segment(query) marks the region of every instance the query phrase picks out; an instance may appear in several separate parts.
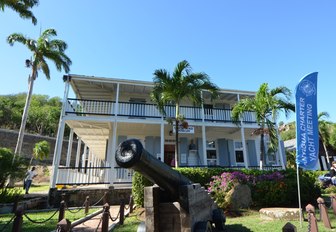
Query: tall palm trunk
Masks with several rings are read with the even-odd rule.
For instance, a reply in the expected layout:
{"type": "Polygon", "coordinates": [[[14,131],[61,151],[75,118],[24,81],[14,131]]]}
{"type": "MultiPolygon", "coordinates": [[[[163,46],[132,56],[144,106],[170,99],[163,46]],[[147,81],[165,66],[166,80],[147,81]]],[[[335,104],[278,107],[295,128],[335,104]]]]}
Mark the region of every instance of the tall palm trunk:
{"type": "Polygon", "coordinates": [[[329,154],[327,148],[326,143],[325,143],[321,133],[319,131],[319,140],[320,138],[325,152],[327,164],[327,168],[329,169],[330,167],[330,161],[329,154]]]}
{"type": "Polygon", "coordinates": [[[260,142],[260,162],[259,160],[260,170],[264,169],[263,168],[264,158],[265,154],[265,150],[264,135],[264,128],[261,128],[261,132],[260,137],[261,141],[260,142]]]}
{"type": "Polygon", "coordinates": [[[22,115],[22,119],[19,133],[15,150],[15,154],[14,157],[15,159],[15,155],[20,155],[21,153],[23,141],[24,134],[28,116],[29,109],[31,101],[33,91],[33,87],[36,76],[35,68],[32,68],[32,73],[28,81],[28,92],[26,98],[26,100],[23,113],[22,115]]]}

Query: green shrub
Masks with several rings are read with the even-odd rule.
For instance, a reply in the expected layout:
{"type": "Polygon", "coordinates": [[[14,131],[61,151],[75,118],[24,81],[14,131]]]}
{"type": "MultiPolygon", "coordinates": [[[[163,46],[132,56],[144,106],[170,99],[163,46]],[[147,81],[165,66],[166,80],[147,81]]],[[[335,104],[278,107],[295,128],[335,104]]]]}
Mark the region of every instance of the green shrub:
{"type": "Polygon", "coordinates": [[[16,156],[14,161],[13,162],[14,154],[10,149],[6,148],[0,148],[0,189],[4,188],[5,186],[6,181],[8,180],[9,176],[14,180],[21,179],[23,180],[23,178],[27,170],[27,163],[22,157],[18,156],[16,156]]]}
{"type": "Polygon", "coordinates": [[[22,192],[21,189],[17,188],[2,188],[4,189],[0,189],[0,203],[11,203],[15,201],[16,199],[19,200],[23,199],[23,195],[20,193],[22,192]]]}
{"type": "Polygon", "coordinates": [[[143,207],[144,205],[144,187],[153,185],[150,181],[138,172],[134,172],[132,179],[132,194],[134,201],[135,204],[143,207]]]}

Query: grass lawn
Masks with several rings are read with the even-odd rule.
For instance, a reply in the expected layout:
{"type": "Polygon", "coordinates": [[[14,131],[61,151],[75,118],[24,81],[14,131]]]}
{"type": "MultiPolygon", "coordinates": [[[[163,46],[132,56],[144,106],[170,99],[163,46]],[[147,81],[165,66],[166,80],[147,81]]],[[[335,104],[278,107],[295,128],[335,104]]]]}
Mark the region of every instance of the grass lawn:
{"type": "MultiPolygon", "coordinates": [[[[289,221],[282,221],[278,220],[268,221],[261,220],[258,211],[250,210],[242,211],[240,216],[234,217],[231,216],[226,218],[226,227],[228,232],[263,232],[278,231],[282,231],[282,227],[289,221]]],[[[136,232],[138,225],[144,218],[138,216],[141,212],[138,208],[135,212],[125,219],[125,222],[123,226],[118,225],[113,231],[116,232],[136,232]]],[[[336,217],[331,209],[329,212],[329,217],[331,224],[334,229],[328,229],[324,227],[323,222],[318,222],[318,226],[319,232],[325,232],[336,231],[336,217]]],[[[291,221],[292,224],[296,226],[298,232],[307,232],[308,225],[308,221],[303,221],[301,229],[299,221],[291,221]]],[[[319,213],[315,216],[319,219],[319,213]]],[[[305,218],[307,215],[305,212],[305,218]]]]}
{"type": "MultiPolygon", "coordinates": [[[[48,183],[41,183],[35,184],[33,183],[30,188],[29,191],[29,193],[42,192],[48,193],[50,186],[50,184],[48,183]]],[[[22,188],[22,193],[26,193],[25,192],[22,188]]]]}
{"type": "MultiPolygon", "coordinates": [[[[58,220],[58,213],[56,213],[56,215],[52,217],[52,219],[45,223],[37,224],[30,222],[27,218],[23,217],[23,231],[28,232],[42,232],[55,230],[58,220]]],[[[30,219],[37,221],[42,221],[48,219],[54,212],[55,211],[51,211],[49,212],[33,213],[29,213],[27,214],[30,219]]],[[[11,231],[12,229],[12,223],[3,230],[4,227],[11,218],[12,218],[13,214],[2,214],[4,215],[0,215],[0,231],[11,231]]],[[[65,212],[65,218],[66,218],[72,222],[85,216],[84,211],[85,210],[82,210],[77,213],[73,214],[68,211],[65,212]]],[[[96,209],[90,209],[89,214],[90,214],[100,209],[94,208],[96,209]]]]}

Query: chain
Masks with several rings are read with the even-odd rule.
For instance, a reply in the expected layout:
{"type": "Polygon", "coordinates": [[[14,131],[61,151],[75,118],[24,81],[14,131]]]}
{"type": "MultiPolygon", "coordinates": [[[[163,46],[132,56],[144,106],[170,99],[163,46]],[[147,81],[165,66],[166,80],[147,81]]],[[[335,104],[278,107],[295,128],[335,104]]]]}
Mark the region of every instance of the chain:
{"type": "Polygon", "coordinates": [[[100,225],[102,221],[103,216],[101,216],[100,220],[97,227],[96,226],[95,232],[97,232],[100,225]]]}
{"type": "Polygon", "coordinates": [[[65,201],[65,206],[68,211],[73,214],[75,214],[82,210],[83,208],[84,210],[85,202],[84,203],[80,208],[76,210],[71,210],[67,205],[65,201]]]}
{"type": "Polygon", "coordinates": [[[13,215],[11,219],[9,219],[11,220],[7,222],[5,226],[4,224],[4,226],[0,231],[1,232],[5,231],[6,227],[12,222],[16,215],[13,215]]]}
{"type": "Polygon", "coordinates": [[[109,211],[109,217],[113,222],[117,220],[119,218],[120,214],[120,209],[117,215],[113,220],[113,218],[110,213],[109,211]]]}
{"type": "Polygon", "coordinates": [[[41,221],[36,221],[30,218],[29,217],[28,215],[24,213],[23,216],[24,214],[25,218],[27,218],[30,222],[38,224],[42,224],[50,220],[52,219],[50,218],[53,218],[59,210],[58,208],[52,215],[52,216],[45,220],[41,221]]]}
{"type": "Polygon", "coordinates": [[[105,195],[105,193],[96,203],[91,206],[96,206],[98,203],[102,201],[105,195]]]}
{"type": "Polygon", "coordinates": [[[308,215],[308,232],[311,232],[311,213],[309,210],[308,215]]]}

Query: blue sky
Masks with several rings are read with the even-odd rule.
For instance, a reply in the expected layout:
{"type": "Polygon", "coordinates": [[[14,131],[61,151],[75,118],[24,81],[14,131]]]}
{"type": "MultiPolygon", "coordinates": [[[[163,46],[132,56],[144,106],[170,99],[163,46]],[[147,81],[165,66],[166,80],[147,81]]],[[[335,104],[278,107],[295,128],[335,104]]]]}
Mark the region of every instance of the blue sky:
{"type": "MultiPolygon", "coordinates": [[[[0,14],[0,61],[1,73],[0,95],[27,92],[27,78],[30,71],[24,67],[24,60],[30,57],[28,50],[20,44],[16,44],[12,47],[6,43],[6,38],[10,33],[19,32],[32,38],[38,38],[41,29],[54,28],[58,31],[58,38],[66,41],[69,47],[66,52],[73,62],[70,73],[97,76],[152,81],[154,69],[163,68],[171,71],[177,63],[184,59],[189,61],[195,72],[203,71],[209,75],[212,81],[222,88],[256,91],[262,83],[267,82],[271,88],[286,86],[294,92],[298,81],[305,75],[315,71],[319,72],[318,87],[318,112],[327,111],[332,116],[328,119],[336,123],[335,91],[336,85],[336,1],[288,0],[277,1],[261,0],[256,1],[246,0],[180,1],[176,0],[164,1],[153,0],[139,1],[120,1],[102,0],[98,2],[61,0],[55,1],[40,0],[40,5],[32,10],[39,21],[36,27],[28,20],[24,20],[8,8],[0,14]]],[[[35,84],[34,93],[63,97],[64,85],[62,81],[63,74],[56,71],[51,63],[51,80],[47,81],[41,72],[35,84]]],[[[289,121],[294,120],[295,114],[288,119],[280,118],[280,120],[289,121]]]]}

